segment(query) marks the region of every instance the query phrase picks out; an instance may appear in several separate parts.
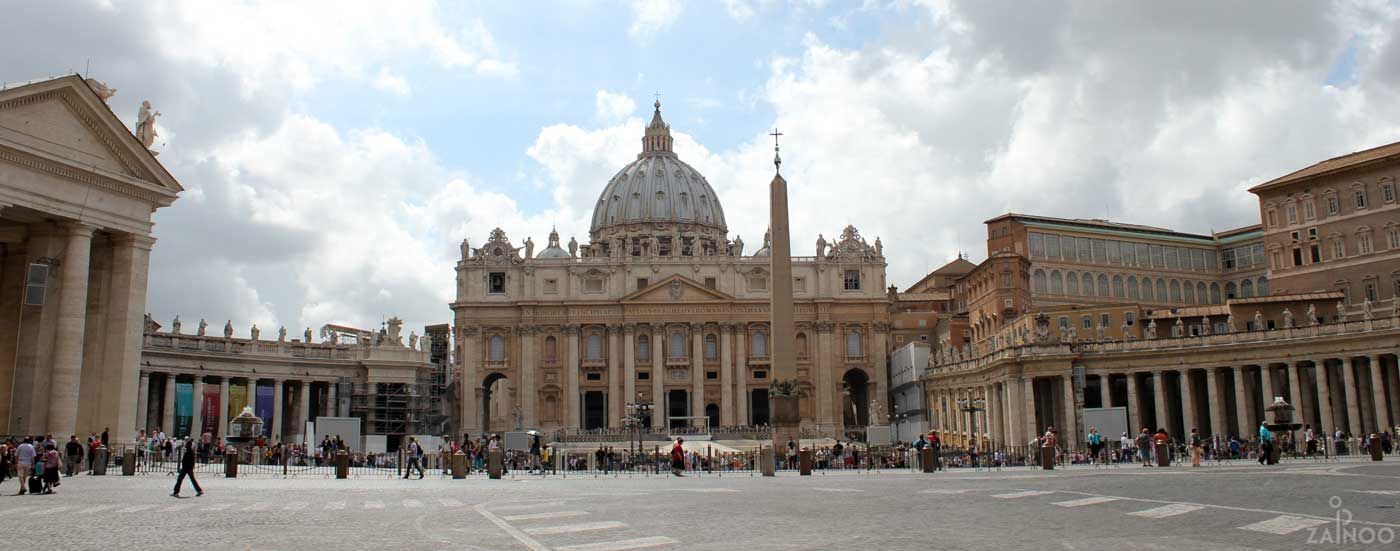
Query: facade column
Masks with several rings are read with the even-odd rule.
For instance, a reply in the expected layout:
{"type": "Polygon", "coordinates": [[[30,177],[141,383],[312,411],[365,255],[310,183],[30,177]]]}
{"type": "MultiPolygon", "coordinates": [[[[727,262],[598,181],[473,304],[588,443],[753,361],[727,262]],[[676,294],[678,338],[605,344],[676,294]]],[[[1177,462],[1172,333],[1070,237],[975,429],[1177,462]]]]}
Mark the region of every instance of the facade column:
{"type": "Polygon", "coordinates": [[[622,326],[616,324],[608,325],[608,409],[608,427],[620,427],[623,414],[623,406],[625,402],[622,398],[623,392],[621,361],[622,352],[620,335],[622,326]]]}
{"type": "Polygon", "coordinates": [[[1322,425],[1317,432],[1328,436],[1322,440],[1330,445],[1330,435],[1339,428],[1333,418],[1332,402],[1330,392],[1330,379],[1327,372],[1326,359],[1313,361],[1315,368],[1315,375],[1318,397],[1315,407],[1318,409],[1320,421],[1322,425]]]}
{"type": "Polygon", "coordinates": [[[833,378],[836,374],[832,354],[832,341],[835,324],[830,321],[819,321],[815,324],[817,332],[817,349],[815,367],[817,371],[817,391],[818,421],[823,427],[834,428],[843,414],[837,413],[834,399],[838,392],[838,387],[833,378]]]}
{"type": "MultiPolygon", "coordinates": [[[[538,363],[537,344],[538,338],[536,329],[532,326],[520,326],[517,330],[521,343],[520,371],[521,375],[519,384],[511,386],[518,393],[521,412],[519,420],[523,429],[536,429],[538,388],[538,363]]],[[[610,355],[610,380],[615,381],[619,378],[616,368],[618,360],[616,356],[610,355]]],[[[510,415],[514,421],[513,409],[510,415]]],[[[617,350],[615,345],[613,351],[617,350]]]]}
{"type": "Polygon", "coordinates": [[[749,413],[749,396],[747,379],[749,371],[747,366],[749,337],[745,325],[739,325],[736,329],[735,336],[737,352],[737,361],[736,394],[737,416],[736,425],[747,426],[751,424],[749,413]]]}
{"type": "Polygon", "coordinates": [[[1196,415],[1196,399],[1194,387],[1190,375],[1191,369],[1180,370],[1181,395],[1182,399],[1183,421],[1181,432],[1188,440],[1191,429],[1197,429],[1199,434],[1204,432],[1197,426],[1196,415]]]}
{"type": "Polygon", "coordinates": [[[1102,408],[1111,407],[1111,394],[1109,381],[1111,380],[1107,374],[1103,374],[1098,377],[1100,384],[1099,383],[1100,406],[1102,408]]]}
{"type": "Polygon", "coordinates": [[[650,341],[651,365],[651,379],[653,399],[653,417],[652,428],[666,431],[668,414],[667,409],[667,401],[664,384],[667,371],[664,362],[664,324],[655,324],[651,326],[652,334],[650,341]]]}
{"type": "Polygon", "coordinates": [[[1239,432],[1237,436],[1243,440],[1249,438],[1252,433],[1252,417],[1249,413],[1250,409],[1245,388],[1244,366],[1234,366],[1233,369],[1236,400],[1238,427],[1239,432]]]}
{"type": "Polygon", "coordinates": [[[284,406],[285,402],[284,397],[284,381],[281,379],[273,379],[273,402],[271,434],[274,442],[281,442],[285,441],[283,429],[284,406]]]}
{"type": "Polygon", "coordinates": [[[634,323],[623,324],[623,385],[622,396],[619,397],[625,414],[626,410],[626,404],[636,402],[636,390],[635,386],[636,376],[635,339],[636,327],[634,323]]]}
{"type": "MultiPolygon", "coordinates": [[[[720,408],[721,426],[734,426],[734,380],[732,350],[733,330],[733,324],[725,323],[720,326],[721,332],[719,346],[721,368],[720,375],[721,401],[720,408]]],[[[823,392],[818,390],[819,395],[823,392]]]]}
{"type": "MultiPolygon", "coordinates": [[[[478,396],[482,386],[480,371],[481,343],[480,328],[472,326],[459,327],[461,347],[458,362],[461,366],[459,416],[458,432],[467,434],[478,431],[482,425],[480,415],[482,410],[478,402],[478,396]]],[[[571,428],[575,425],[565,425],[571,428]]]]}
{"type": "Polygon", "coordinates": [[[1220,374],[1215,368],[1207,368],[1206,372],[1208,400],[1211,420],[1211,436],[1218,436],[1224,439],[1228,434],[1228,420],[1225,414],[1225,397],[1221,391],[1222,387],[1218,381],[1220,374]]]}
{"type": "Polygon", "coordinates": [[[1360,435],[1362,431],[1362,425],[1360,417],[1359,396],[1354,371],[1354,359],[1349,356],[1342,359],[1342,369],[1348,431],[1353,436],[1360,435]]]}
{"type": "MultiPolygon", "coordinates": [[[[105,341],[103,354],[104,364],[101,374],[99,414],[102,419],[112,419],[112,426],[147,425],[148,417],[135,418],[142,414],[132,409],[135,405],[130,400],[132,385],[138,383],[145,322],[144,318],[148,283],[149,255],[155,240],[151,237],[129,234],[117,234],[112,237],[112,264],[106,311],[105,341]]],[[[127,443],[127,434],[114,437],[115,442],[127,443]]]]}
{"type": "Polygon", "coordinates": [[[162,405],[162,425],[159,429],[171,437],[175,437],[175,393],[176,375],[173,373],[166,373],[165,379],[164,398],[162,405]]]}
{"type": "Polygon", "coordinates": [[[61,436],[76,434],[81,371],[83,363],[84,333],[86,320],[91,242],[95,228],[84,224],[72,223],[61,226],[66,243],[61,265],[59,266],[60,292],[58,300],[48,399],[47,433],[61,436]]]}
{"type": "Polygon", "coordinates": [[[203,433],[203,422],[204,380],[203,376],[198,375],[194,377],[193,385],[192,408],[192,414],[190,434],[197,438],[201,437],[203,433]]]}
{"type": "Polygon", "coordinates": [[[1375,416],[1374,432],[1379,433],[1384,431],[1391,426],[1386,405],[1386,397],[1384,389],[1384,373],[1379,355],[1373,355],[1368,357],[1370,375],[1373,394],[1373,405],[1375,416]]]}
{"type": "Polygon", "coordinates": [[[690,360],[691,384],[692,388],[691,405],[691,416],[700,417],[705,415],[705,399],[704,390],[705,378],[703,362],[703,324],[693,323],[690,327],[691,338],[692,342],[690,360]]]}
{"type": "Polygon", "coordinates": [[[1060,440],[1067,442],[1079,443],[1079,439],[1077,427],[1077,422],[1074,382],[1073,377],[1067,375],[1061,377],[1063,406],[1065,425],[1059,429],[1060,433],[1060,440]]]}
{"type": "Polygon", "coordinates": [[[1023,406],[1025,415],[1024,419],[1027,435],[1024,440],[1028,442],[1038,434],[1038,427],[1036,423],[1036,403],[1034,377],[1025,377],[1020,380],[1024,396],[1023,406]]]}
{"type": "Polygon", "coordinates": [[[225,434],[228,426],[229,396],[229,377],[221,377],[220,382],[219,397],[218,422],[213,435],[216,439],[225,434]]]}
{"type": "Polygon", "coordinates": [[[299,385],[299,393],[296,418],[298,423],[296,427],[297,433],[301,434],[301,439],[303,443],[314,445],[314,442],[306,442],[308,435],[305,427],[310,419],[310,390],[311,382],[306,380],[302,380],[299,385]]]}
{"type": "Polygon", "coordinates": [[[144,430],[150,428],[146,426],[149,418],[149,392],[150,380],[149,373],[142,371],[139,376],[137,406],[136,430],[144,430]]]}
{"type": "Polygon", "coordinates": [[[1170,435],[1172,429],[1168,414],[1169,410],[1167,402],[1165,371],[1153,371],[1153,378],[1154,396],[1156,420],[1158,428],[1165,428],[1170,435]]]}
{"type": "Polygon", "coordinates": [[[328,416],[336,417],[340,417],[340,411],[338,399],[338,384],[336,381],[332,381],[327,384],[328,390],[328,399],[327,404],[328,416]]]}
{"type": "MultiPolygon", "coordinates": [[[[1260,366],[1261,378],[1261,407],[1266,408],[1273,403],[1275,395],[1272,378],[1272,364],[1265,362],[1260,366]]],[[[1265,410],[1261,411],[1259,417],[1263,420],[1265,410]]]]}
{"type": "Polygon", "coordinates": [[[984,386],[984,391],[986,396],[987,408],[986,420],[988,425],[987,429],[988,437],[991,443],[992,447],[994,447],[1003,440],[999,432],[999,423],[1001,412],[1000,405],[998,401],[998,394],[995,389],[995,383],[984,386]]]}
{"type": "Polygon", "coordinates": [[[1127,401],[1128,416],[1130,425],[1129,430],[1130,436],[1135,438],[1139,431],[1146,426],[1145,421],[1141,413],[1139,394],[1139,379],[1136,373],[1132,372],[1126,373],[1127,401]]]}
{"type": "Polygon", "coordinates": [[[1288,401],[1294,406],[1299,418],[1303,416],[1304,410],[1297,363],[1291,362],[1286,365],[1288,381],[1288,401]]]}
{"type": "Polygon", "coordinates": [[[580,366],[579,345],[579,335],[580,327],[576,325],[570,325],[565,328],[567,339],[567,349],[565,370],[566,388],[565,405],[567,409],[567,428],[581,429],[583,424],[579,421],[581,416],[579,370],[580,366]]]}

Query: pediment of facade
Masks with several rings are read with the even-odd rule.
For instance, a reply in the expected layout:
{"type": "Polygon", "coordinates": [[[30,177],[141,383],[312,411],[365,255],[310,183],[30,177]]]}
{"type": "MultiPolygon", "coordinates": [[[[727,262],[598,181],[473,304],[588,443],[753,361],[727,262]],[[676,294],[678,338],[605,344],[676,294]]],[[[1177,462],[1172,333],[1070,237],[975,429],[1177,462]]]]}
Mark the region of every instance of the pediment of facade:
{"type": "Polygon", "coordinates": [[[696,302],[715,301],[734,301],[733,296],[706,287],[680,275],[673,275],[621,298],[623,303],[696,302]]]}

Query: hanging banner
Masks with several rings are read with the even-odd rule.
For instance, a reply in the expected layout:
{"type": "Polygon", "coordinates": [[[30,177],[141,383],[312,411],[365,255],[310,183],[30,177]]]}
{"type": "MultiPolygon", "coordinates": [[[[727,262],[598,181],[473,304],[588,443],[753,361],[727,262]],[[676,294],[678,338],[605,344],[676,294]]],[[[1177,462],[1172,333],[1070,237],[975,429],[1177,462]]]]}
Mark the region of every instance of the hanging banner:
{"type": "Polygon", "coordinates": [[[193,413],[193,383],[177,383],[175,387],[176,400],[175,415],[175,429],[173,433],[174,437],[186,437],[190,435],[193,413]]]}
{"type": "Polygon", "coordinates": [[[230,421],[236,418],[247,404],[247,395],[246,386],[242,385],[230,386],[229,391],[228,418],[230,421]]]}
{"type": "Polygon", "coordinates": [[[274,399],[273,393],[274,389],[272,386],[257,386],[256,391],[255,414],[263,420],[263,435],[268,436],[271,434],[274,399]]]}
{"type": "Polygon", "coordinates": [[[220,403],[219,397],[219,388],[216,386],[212,388],[206,386],[202,406],[202,426],[200,430],[200,435],[208,433],[216,437],[223,433],[224,428],[218,426],[220,406],[224,405],[220,403]]]}

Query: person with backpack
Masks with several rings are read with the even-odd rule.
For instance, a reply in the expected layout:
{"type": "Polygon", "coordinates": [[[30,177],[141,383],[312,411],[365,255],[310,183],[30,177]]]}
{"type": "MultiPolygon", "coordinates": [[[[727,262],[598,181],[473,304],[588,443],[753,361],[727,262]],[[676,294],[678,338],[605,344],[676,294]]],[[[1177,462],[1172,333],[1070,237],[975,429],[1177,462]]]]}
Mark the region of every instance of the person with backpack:
{"type": "Polygon", "coordinates": [[[1192,428],[1189,437],[1189,442],[1191,449],[1192,467],[1200,467],[1203,453],[1203,442],[1201,436],[1196,428],[1192,428]]]}
{"type": "Polygon", "coordinates": [[[422,450],[421,446],[414,437],[410,437],[407,452],[407,465],[403,479],[409,478],[415,468],[419,474],[418,478],[421,479],[425,477],[424,471],[421,465],[422,450]]]}
{"type": "Polygon", "coordinates": [[[1148,428],[1144,427],[1135,440],[1135,446],[1138,452],[1138,456],[1144,467],[1151,467],[1152,450],[1153,446],[1152,441],[1152,437],[1148,428]]]}
{"type": "Polygon", "coordinates": [[[1270,430],[1261,422],[1259,428],[1260,446],[1258,462],[1262,465],[1265,464],[1271,464],[1270,459],[1272,452],[1274,436],[1270,430]]]}
{"type": "Polygon", "coordinates": [[[55,488],[61,484],[60,479],[60,472],[62,465],[60,455],[55,444],[50,443],[45,445],[45,451],[40,462],[36,462],[36,465],[42,465],[42,478],[43,482],[42,489],[44,494],[51,494],[55,493],[55,488]]]}
{"type": "Polygon", "coordinates": [[[1091,454],[1090,459],[1091,464],[1098,462],[1100,458],[1100,454],[1104,448],[1103,440],[1096,427],[1090,427],[1088,433],[1086,440],[1091,454]]]}
{"type": "Polygon", "coordinates": [[[195,476],[194,472],[195,466],[195,452],[192,439],[187,439],[183,447],[183,451],[180,458],[180,467],[178,473],[177,482],[170,496],[179,498],[182,483],[187,476],[197,493],[196,497],[201,497],[204,493],[195,476]]]}

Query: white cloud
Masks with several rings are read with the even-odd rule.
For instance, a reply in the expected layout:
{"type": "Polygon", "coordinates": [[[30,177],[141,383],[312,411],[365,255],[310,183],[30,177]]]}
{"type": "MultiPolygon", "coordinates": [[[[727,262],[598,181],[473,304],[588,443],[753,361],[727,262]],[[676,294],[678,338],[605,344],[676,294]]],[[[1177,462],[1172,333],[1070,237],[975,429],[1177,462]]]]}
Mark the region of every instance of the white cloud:
{"type": "Polygon", "coordinates": [[[392,73],[386,68],[381,68],[373,83],[376,88],[399,96],[407,96],[411,93],[411,89],[406,79],[399,75],[392,73]]]}
{"type": "Polygon", "coordinates": [[[615,93],[604,90],[598,90],[595,96],[595,116],[599,119],[605,121],[611,121],[628,117],[636,113],[636,104],[634,100],[625,94],[615,93]]]}
{"type": "Polygon", "coordinates": [[[631,0],[630,5],[634,13],[634,18],[628,32],[634,38],[645,40],[667,29],[679,18],[685,7],[683,0],[631,0]]]}

